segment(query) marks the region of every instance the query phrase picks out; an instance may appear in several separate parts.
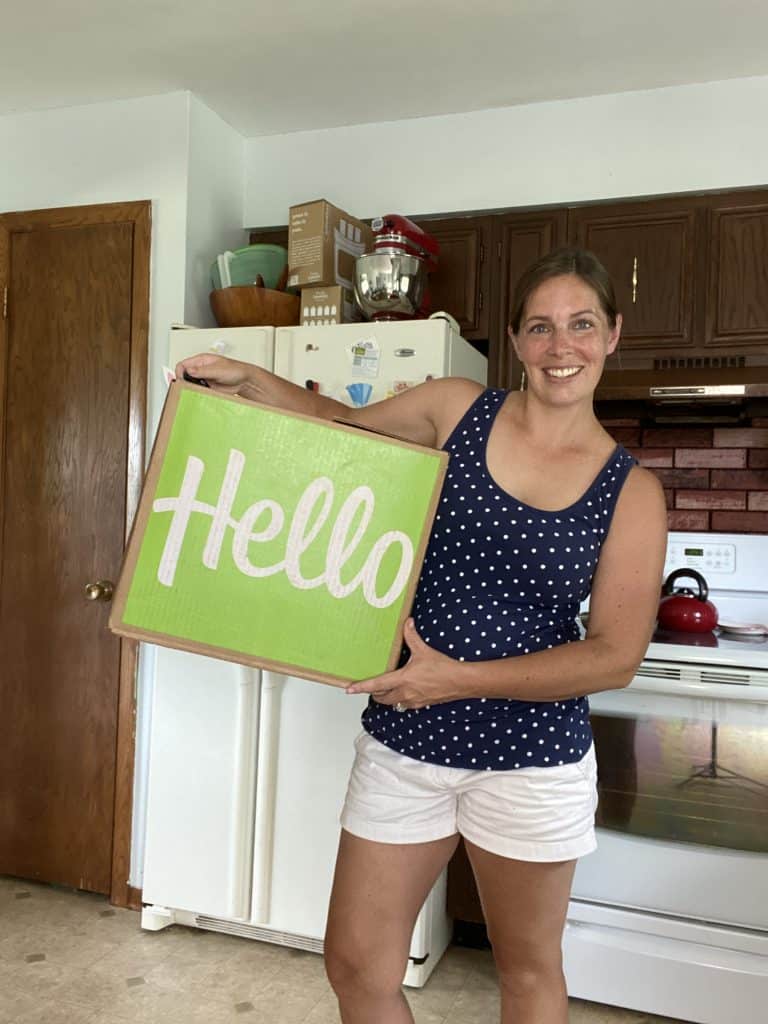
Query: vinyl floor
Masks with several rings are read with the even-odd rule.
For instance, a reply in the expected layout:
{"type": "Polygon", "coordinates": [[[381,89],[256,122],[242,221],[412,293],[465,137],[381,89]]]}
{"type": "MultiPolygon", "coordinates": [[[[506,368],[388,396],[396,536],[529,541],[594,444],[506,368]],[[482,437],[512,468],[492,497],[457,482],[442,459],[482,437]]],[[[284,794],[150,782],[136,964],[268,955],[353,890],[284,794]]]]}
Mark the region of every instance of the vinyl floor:
{"type": "MultiPolygon", "coordinates": [[[[175,926],[160,932],[142,932],[137,912],[112,908],[103,897],[0,877],[0,1024],[241,1024],[339,1024],[338,1010],[319,955],[249,940],[175,926]]],[[[423,990],[406,990],[417,1024],[497,1024],[499,1001],[490,952],[450,946],[423,990]]],[[[572,999],[570,1009],[570,1024],[676,1024],[667,1019],[572,999]]]]}

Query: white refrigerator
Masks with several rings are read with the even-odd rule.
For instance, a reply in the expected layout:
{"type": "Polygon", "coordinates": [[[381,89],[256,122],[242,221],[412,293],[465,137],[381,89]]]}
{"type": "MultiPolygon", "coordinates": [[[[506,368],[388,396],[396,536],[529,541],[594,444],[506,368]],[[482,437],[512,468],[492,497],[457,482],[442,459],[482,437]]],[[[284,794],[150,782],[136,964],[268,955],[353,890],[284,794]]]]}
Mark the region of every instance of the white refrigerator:
{"type": "MultiPolygon", "coordinates": [[[[321,952],[339,832],[339,816],[366,697],[345,695],[343,689],[159,647],[150,719],[142,926],[153,931],[177,923],[321,952]]],[[[486,361],[442,319],[417,322],[290,328],[184,329],[170,332],[169,366],[187,356],[207,350],[262,365],[303,386],[309,385],[350,405],[367,403],[432,376],[460,375],[486,382],[486,361]]],[[[425,901],[414,931],[404,984],[423,986],[451,938],[451,923],[445,911],[445,872],[425,901]]]]}

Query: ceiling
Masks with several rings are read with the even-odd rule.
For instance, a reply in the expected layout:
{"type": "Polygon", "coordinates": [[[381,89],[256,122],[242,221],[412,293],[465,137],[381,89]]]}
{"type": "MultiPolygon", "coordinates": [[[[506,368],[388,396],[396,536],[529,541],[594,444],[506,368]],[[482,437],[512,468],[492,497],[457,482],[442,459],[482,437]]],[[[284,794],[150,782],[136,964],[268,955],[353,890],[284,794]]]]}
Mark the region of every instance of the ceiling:
{"type": "Polygon", "coordinates": [[[768,74],[768,4],[763,0],[421,0],[392,0],[370,8],[355,0],[196,0],[40,0],[6,6],[0,38],[0,115],[189,90],[246,137],[484,109],[551,100],[768,74]]]}

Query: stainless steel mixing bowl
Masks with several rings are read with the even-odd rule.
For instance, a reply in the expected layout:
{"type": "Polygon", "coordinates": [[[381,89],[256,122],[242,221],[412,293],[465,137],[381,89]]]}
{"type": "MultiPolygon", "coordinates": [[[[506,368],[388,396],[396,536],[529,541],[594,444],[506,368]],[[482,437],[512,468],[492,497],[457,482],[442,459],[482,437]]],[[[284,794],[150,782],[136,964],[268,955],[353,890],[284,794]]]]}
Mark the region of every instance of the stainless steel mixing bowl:
{"type": "Polygon", "coordinates": [[[406,318],[414,316],[420,308],[427,282],[426,264],[417,257],[397,251],[380,250],[362,256],[356,259],[354,289],[357,303],[368,319],[406,318]]]}

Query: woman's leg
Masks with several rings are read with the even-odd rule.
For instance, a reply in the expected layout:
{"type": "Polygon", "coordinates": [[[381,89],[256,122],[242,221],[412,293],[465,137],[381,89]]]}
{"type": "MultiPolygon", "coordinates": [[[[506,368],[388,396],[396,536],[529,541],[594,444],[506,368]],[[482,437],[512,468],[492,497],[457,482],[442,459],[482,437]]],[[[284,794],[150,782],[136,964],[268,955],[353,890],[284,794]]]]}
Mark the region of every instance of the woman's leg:
{"type": "Polygon", "coordinates": [[[568,1024],[568,1000],[562,968],[561,943],[576,860],[550,863],[520,861],[497,856],[465,840],[468,855],[474,871],[499,977],[502,1006],[500,1024],[568,1024]]]}
{"type": "Polygon", "coordinates": [[[412,1024],[413,1019],[401,989],[414,925],[427,894],[450,858],[458,842],[456,834],[436,841],[401,845],[380,843],[362,839],[342,829],[325,941],[326,972],[338,998],[342,1024],[412,1024]]]}

